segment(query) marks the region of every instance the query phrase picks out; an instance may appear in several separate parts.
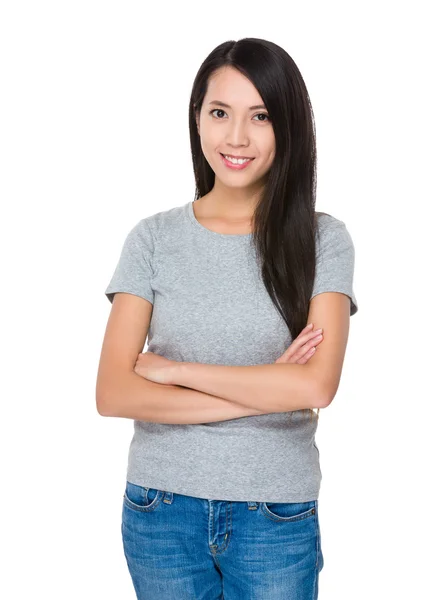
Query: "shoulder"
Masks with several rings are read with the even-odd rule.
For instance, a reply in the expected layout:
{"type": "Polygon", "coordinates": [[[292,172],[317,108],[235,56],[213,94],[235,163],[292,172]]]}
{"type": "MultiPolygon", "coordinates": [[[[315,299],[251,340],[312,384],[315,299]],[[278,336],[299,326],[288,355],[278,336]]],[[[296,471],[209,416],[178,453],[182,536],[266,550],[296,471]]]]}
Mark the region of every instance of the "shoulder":
{"type": "Polygon", "coordinates": [[[149,234],[151,236],[156,240],[161,236],[163,232],[174,231],[180,231],[183,224],[183,220],[186,216],[185,212],[187,204],[185,204],[155,213],[140,220],[134,227],[141,233],[149,234]]]}
{"type": "Polygon", "coordinates": [[[325,212],[315,212],[316,220],[316,232],[317,242],[322,246],[328,245],[333,242],[337,242],[344,241],[342,242],[352,243],[351,237],[347,228],[345,222],[325,212]]]}
{"type": "Polygon", "coordinates": [[[316,212],[315,214],[317,230],[321,231],[325,231],[332,228],[337,227],[342,227],[346,224],[341,220],[327,213],[323,212],[316,212]]]}

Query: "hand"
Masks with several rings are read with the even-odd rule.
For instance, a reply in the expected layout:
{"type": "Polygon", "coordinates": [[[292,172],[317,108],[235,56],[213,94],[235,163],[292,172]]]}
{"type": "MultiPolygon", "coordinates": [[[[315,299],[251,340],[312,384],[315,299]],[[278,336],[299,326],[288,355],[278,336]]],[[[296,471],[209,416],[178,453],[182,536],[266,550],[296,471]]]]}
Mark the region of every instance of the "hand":
{"type": "Polygon", "coordinates": [[[177,363],[162,356],[148,351],[149,352],[139,354],[134,368],[134,371],[141,376],[151,381],[162,384],[173,385],[173,374],[176,367],[177,363]]]}
{"type": "Polygon", "coordinates": [[[306,326],[300,333],[284,353],[274,363],[287,363],[306,364],[310,358],[314,355],[316,346],[321,343],[323,337],[320,331],[313,331],[313,327],[306,326]]]}

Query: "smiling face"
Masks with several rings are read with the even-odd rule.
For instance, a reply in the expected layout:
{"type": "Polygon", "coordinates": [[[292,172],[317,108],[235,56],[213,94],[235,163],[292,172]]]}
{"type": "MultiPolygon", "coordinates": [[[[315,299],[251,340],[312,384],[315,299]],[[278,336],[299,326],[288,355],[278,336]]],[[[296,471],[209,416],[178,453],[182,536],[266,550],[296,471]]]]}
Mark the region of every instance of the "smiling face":
{"type": "Polygon", "coordinates": [[[248,78],[233,67],[227,66],[218,70],[208,79],[208,86],[197,123],[203,154],[214,172],[217,186],[221,184],[230,188],[247,188],[253,190],[262,186],[275,156],[275,139],[272,125],[260,94],[248,78]],[[245,157],[253,159],[243,165],[229,163],[222,155],[245,157]]]}

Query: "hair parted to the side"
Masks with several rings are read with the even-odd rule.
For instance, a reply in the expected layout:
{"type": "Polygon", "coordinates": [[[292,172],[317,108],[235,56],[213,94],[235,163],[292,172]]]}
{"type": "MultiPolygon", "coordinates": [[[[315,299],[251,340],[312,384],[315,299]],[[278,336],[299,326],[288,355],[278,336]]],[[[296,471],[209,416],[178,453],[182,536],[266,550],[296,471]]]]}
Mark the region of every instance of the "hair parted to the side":
{"type": "MultiPolygon", "coordinates": [[[[315,238],[317,227],[315,208],[316,198],[316,171],[317,155],[314,117],[308,92],[299,69],[289,54],[275,43],[257,38],[244,38],[237,41],[226,41],[212,50],[199,68],[192,87],[189,109],[190,142],[196,187],[195,200],[209,193],[215,183],[215,174],[203,154],[196,122],[207,90],[208,79],[217,69],[227,66],[234,67],[252,82],[262,98],[270,117],[275,137],[275,158],[268,174],[263,193],[254,213],[252,239],[260,263],[263,282],[274,304],[289,328],[293,340],[307,324],[310,297],[313,289],[316,264],[315,238]]],[[[315,411],[307,408],[312,418],[315,411]]]]}

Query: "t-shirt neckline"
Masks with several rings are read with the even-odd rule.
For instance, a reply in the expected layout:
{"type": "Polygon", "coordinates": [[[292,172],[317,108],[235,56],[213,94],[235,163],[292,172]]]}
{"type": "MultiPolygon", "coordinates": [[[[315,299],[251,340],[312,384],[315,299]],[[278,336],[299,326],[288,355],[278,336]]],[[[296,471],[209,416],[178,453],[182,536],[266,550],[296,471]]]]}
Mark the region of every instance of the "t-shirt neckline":
{"type": "Polygon", "coordinates": [[[194,213],[193,204],[194,201],[190,201],[186,206],[186,211],[189,218],[192,224],[201,231],[215,238],[224,239],[248,240],[252,237],[252,233],[244,234],[224,234],[217,232],[211,230],[203,226],[197,219],[194,213]]]}

